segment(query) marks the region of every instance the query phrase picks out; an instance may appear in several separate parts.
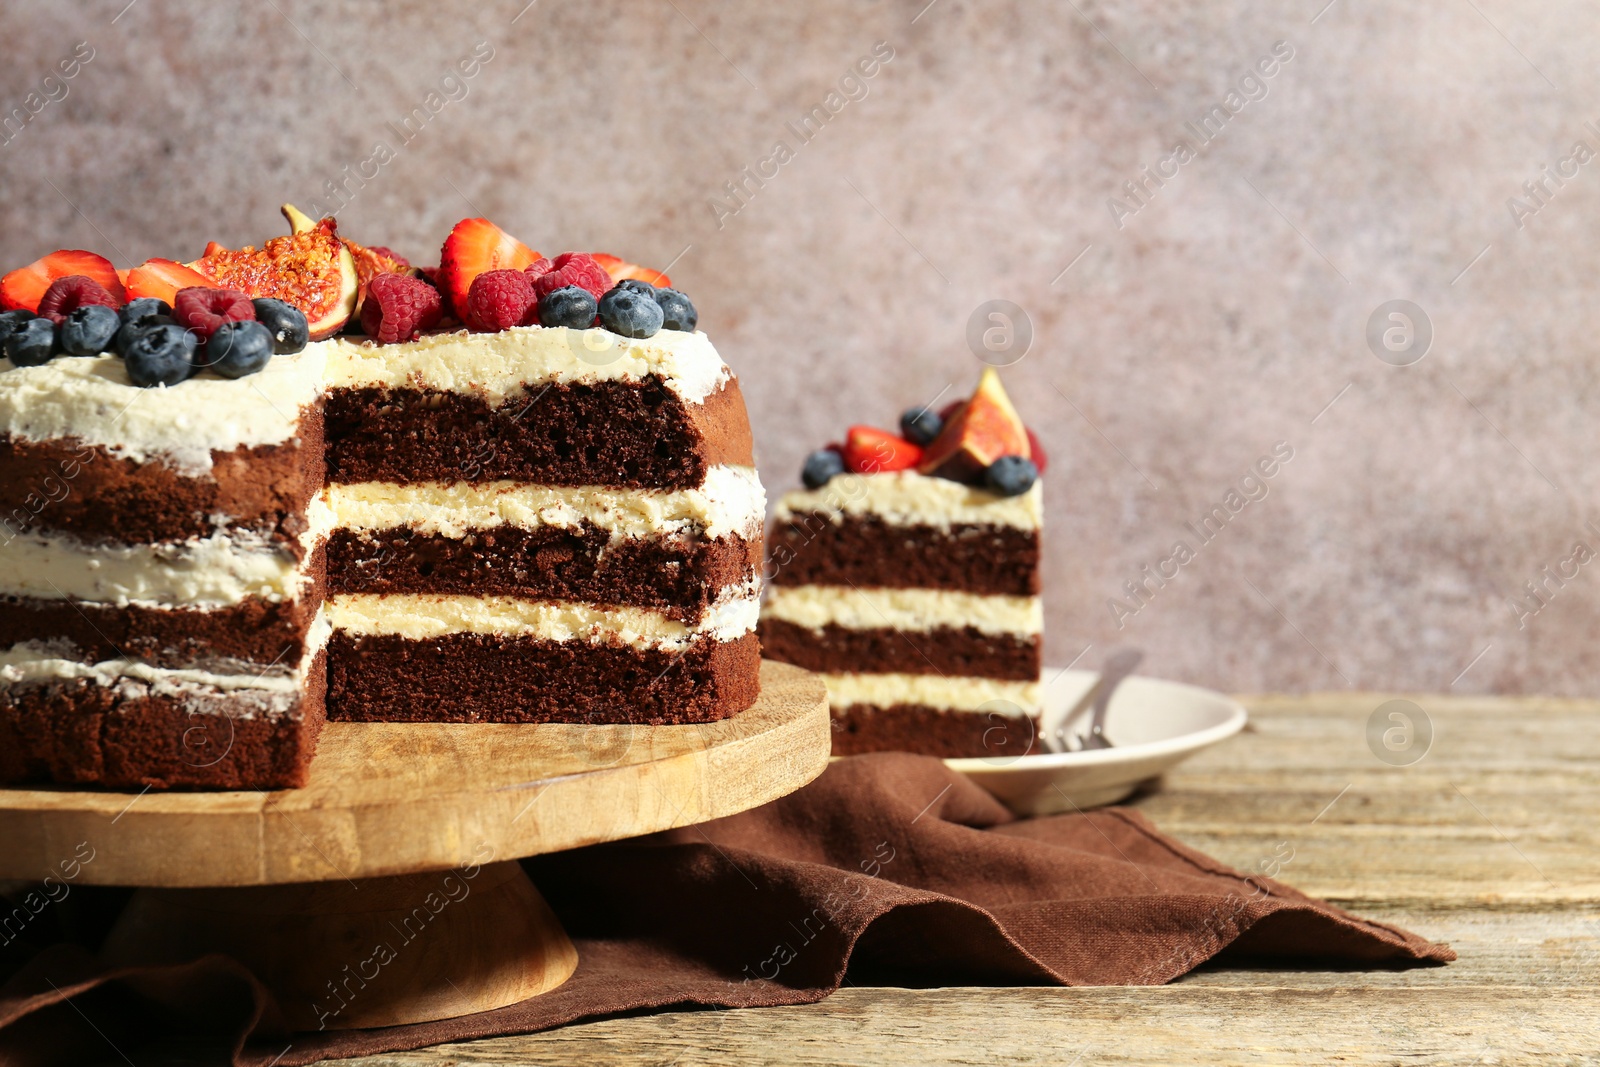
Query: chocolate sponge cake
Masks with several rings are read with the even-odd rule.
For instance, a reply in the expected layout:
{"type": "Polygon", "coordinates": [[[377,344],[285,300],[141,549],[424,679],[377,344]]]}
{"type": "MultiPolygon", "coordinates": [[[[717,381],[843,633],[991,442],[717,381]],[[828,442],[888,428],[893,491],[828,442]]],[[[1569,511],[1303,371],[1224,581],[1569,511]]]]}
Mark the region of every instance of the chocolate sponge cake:
{"type": "Polygon", "coordinates": [[[903,437],[855,426],[841,450],[813,453],[803,474],[809,488],[785,494],[778,502],[770,539],[769,588],[759,627],[766,656],[820,672],[828,685],[836,754],[895,749],[947,757],[1009,758],[1037,748],[1042,622],[1039,581],[1042,452],[1019,422],[991,372],[972,399],[940,416],[915,408],[902,419],[903,437]],[[1002,432],[973,427],[974,404],[998,409],[1002,432]]]}
{"type": "Polygon", "coordinates": [[[540,256],[484,219],[462,220],[427,277],[390,253],[343,242],[332,218],[315,222],[286,206],[294,234],[236,252],[215,245],[191,265],[156,259],[125,272],[90,252],[61,250],[0,279],[0,783],[40,781],[136,788],[283,788],[303,784],[324,721],[703,724],[744,711],[758,698],[760,569],[765,505],[738,383],[666,276],[606,255],[540,256]]]}
{"type": "Polygon", "coordinates": [[[326,509],[319,498],[323,477],[321,350],[280,356],[247,384],[207,374],[169,390],[133,388],[125,361],[113,356],[56,359],[36,367],[0,362],[0,754],[0,781],[45,780],[124,787],[288,787],[303,782],[324,717],[322,686],[328,625],[322,610],[326,509]]]}
{"type": "Polygon", "coordinates": [[[598,330],[514,326],[496,333],[441,333],[390,346],[342,339],[329,350],[327,415],[330,502],[336,517],[329,548],[330,615],[333,621],[328,707],[335,719],[485,722],[704,722],[745,710],[757,697],[759,572],[764,496],[753,466],[749,425],[737,383],[704,334],[665,330],[636,340],[598,330]]]}

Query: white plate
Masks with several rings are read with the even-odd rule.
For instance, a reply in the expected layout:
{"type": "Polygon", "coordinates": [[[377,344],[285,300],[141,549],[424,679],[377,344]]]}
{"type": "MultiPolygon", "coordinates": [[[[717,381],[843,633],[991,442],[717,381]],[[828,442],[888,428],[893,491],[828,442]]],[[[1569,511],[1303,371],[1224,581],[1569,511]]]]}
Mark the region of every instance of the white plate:
{"type": "MultiPolygon", "coordinates": [[[[1244,707],[1223,694],[1189,685],[1132,675],[1114,693],[1108,709],[1105,734],[1116,746],[1110,749],[1004,757],[948,759],[946,763],[989,791],[1020,815],[1055,814],[1117,802],[1188,757],[1241,731],[1248,717],[1244,707]]],[[[1043,676],[1050,680],[1044,694],[1043,729],[1050,731],[1093,684],[1097,671],[1046,669],[1043,676]]],[[[1087,730],[1088,719],[1086,712],[1074,730],[1087,730]]],[[[1042,739],[1037,739],[1034,748],[1042,749],[1042,739]]]]}

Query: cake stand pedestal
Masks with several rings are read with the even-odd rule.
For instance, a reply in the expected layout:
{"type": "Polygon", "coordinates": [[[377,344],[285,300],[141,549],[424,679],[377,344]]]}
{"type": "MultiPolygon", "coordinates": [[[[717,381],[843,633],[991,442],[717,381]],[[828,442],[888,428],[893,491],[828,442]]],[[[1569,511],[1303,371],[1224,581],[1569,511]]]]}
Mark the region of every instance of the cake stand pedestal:
{"type": "Polygon", "coordinates": [[[448,1018],[505,1006],[556,988],[577,968],[577,953],[516,859],[708,821],[755,807],[793,791],[822,773],[832,741],[822,680],[789,665],[762,663],[762,696],[750,710],[719,723],[673,727],[329,723],[305,789],[269,792],[131,794],[50,788],[0,789],[0,878],[139,887],[102,950],[106,963],[148,965],[189,961],[214,950],[238,959],[272,990],[288,1026],[298,1030],[366,1028],[448,1018]]]}

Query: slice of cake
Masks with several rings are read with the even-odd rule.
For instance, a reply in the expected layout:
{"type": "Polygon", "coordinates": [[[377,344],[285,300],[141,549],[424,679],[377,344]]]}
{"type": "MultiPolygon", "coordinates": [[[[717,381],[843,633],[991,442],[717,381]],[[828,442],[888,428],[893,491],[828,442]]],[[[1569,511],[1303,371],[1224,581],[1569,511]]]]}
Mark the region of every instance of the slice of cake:
{"type": "MultiPolygon", "coordinates": [[[[326,510],[317,499],[322,483],[322,353],[316,348],[274,357],[258,372],[234,381],[214,369],[190,378],[196,337],[177,325],[156,324],[153,343],[130,356],[57,354],[36,365],[0,365],[0,782],[51,781],[126,787],[287,787],[303,783],[323,719],[324,646],[329,629],[320,607],[326,510]]],[[[236,362],[221,365],[225,373],[249,373],[242,363],[273,356],[267,329],[231,329],[236,362]]],[[[50,322],[27,312],[8,321],[7,355],[33,363],[28,347],[8,340],[18,322],[50,322]]],[[[72,312],[56,327],[55,347],[74,341],[72,312]]],[[[129,319],[96,304],[114,330],[129,319]]],[[[132,308],[171,320],[156,304],[132,308]]],[[[212,360],[222,360],[223,339],[212,340],[212,360]]]]}
{"type": "Polygon", "coordinates": [[[467,219],[456,225],[441,251],[436,287],[464,329],[428,332],[444,310],[430,287],[413,278],[375,279],[361,313],[365,339],[342,339],[330,349],[327,412],[330,495],[337,526],[330,549],[330,716],[348,720],[692,724],[725,718],[753,705],[759,690],[759,579],[765,498],[754,469],[749,423],[737,381],[697,324],[694,305],[663,276],[612,257],[573,253],[545,259],[485,219],[467,219]]]}
{"type": "Polygon", "coordinates": [[[571,253],[546,260],[483,219],[463,220],[451,233],[435,271],[418,271],[385,248],[363,248],[286,205],[293,233],[236,251],[213,245],[190,265],[155,259],[124,273],[93,253],[64,250],[0,277],[0,535],[0,782],[49,781],[129,786],[281,787],[302,784],[324,716],[365,721],[672,724],[715,721],[746,709],[758,698],[760,565],[765,504],[738,382],[697,325],[694,307],[664,276],[613,257],[571,253]],[[363,336],[332,338],[357,315],[363,336]]]}
{"type": "Polygon", "coordinates": [[[1039,589],[1042,449],[1018,418],[991,368],[972,398],[939,414],[915,408],[902,418],[903,437],[855,426],[842,447],[813,453],[804,469],[805,490],[787,493],[779,500],[770,538],[769,589],[759,628],[766,656],[824,674],[834,718],[835,754],[895,749],[948,757],[1012,757],[1038,748],[1042,618],[1039,589]]]}
{"type": "Polygon", "coordinates": [[[749,426],[738,384],[704,334],[664,329],[640,340],[601,330],[517,325],[497,332],[452,332],[389,345],[341,340],[330,353],[328,413],[330,498],[337,517],[328,570],[334,631],[329,698],[333,718],[404,721],[685,723],[721,719],[751,706],[758,693],[759,572],[765,501],[753,464],[749,426]]]}

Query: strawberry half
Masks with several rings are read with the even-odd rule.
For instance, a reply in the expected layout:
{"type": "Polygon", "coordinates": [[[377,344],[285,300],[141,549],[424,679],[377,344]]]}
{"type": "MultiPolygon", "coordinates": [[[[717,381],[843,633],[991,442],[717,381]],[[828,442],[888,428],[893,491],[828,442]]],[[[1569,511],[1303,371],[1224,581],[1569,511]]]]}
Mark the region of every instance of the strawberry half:
{"type": "Polygon", "coordinates": [[[890,432],[867,426],[857,425],[849,428],[842,450],[842,455],[847,469],[855,473],[875,473],[896,471],[914,468],[922,461],[923,448],[890,432]]]}
{"type": "Polygon", "coordinates": [[[669,275],[628,262],[616,256],[603,253],[593,253],[591,258],[616,282],[627,280],[641,280],[658,288],[670,288],[672,284],[669,275]]]}
{"type": "Polygon", "coordinates": [[[64,277],[83,276],[95,281],[107,291],[119,306],[125,302],[125,290],[114,266],[102,256],[82,250],[58,250],[25,267],[14,270],[0,278],[0,309],[37,311],[39,302],[53,281],[64,277]]]}
{"type": "Polygon", "coordinates": [[[177,292],[181,289],[195,287],[216,287],[217,283],[210,277],[188,266],[167,259],[153,258],[127,272],[126,285],[126,295],[129,300],[147,297],[153,297],[172,305],[177,292]]]}
{"type": "Polygon", "coordinates": [[[1030,448],[1030,457],[1040,474],[1044,474],[1048,466],[1048,457],[1036,434],[1029,428],[1025,428],[1030,448]]]}
{"type": "Polygon", "coordinates": [[[467,297],[473,280],[480,274],[493,270],[506,269],[523,270],[540,258],[539,254],[486,219],[472,218],[458,221],[442,247],[438,283],[458,313],[467,306],[467,297]]]}

